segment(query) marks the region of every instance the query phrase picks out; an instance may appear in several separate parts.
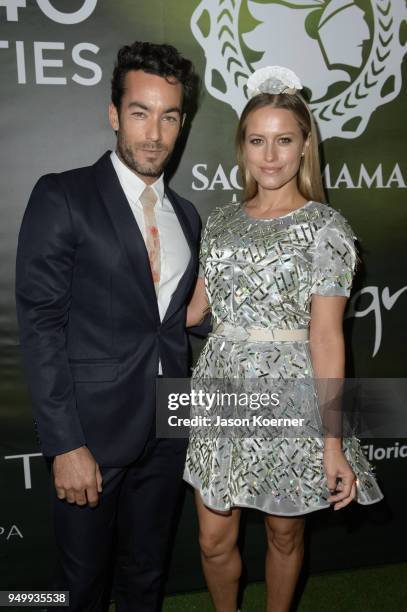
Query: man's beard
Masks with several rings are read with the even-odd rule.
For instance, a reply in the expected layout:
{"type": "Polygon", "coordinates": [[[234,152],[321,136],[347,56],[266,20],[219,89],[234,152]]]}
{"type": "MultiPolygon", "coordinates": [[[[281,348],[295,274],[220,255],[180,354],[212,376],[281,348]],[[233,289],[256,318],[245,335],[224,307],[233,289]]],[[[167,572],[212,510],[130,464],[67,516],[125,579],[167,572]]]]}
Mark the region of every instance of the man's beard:
{"type": "MultiPolygon", "coordinates": [[[[162,173],[170,158],[172,152],[168,152],[165,158],[158,165],[153,163],[147,164],[141,164],[135,159],[132,148],[125,140],[121,138],[119,133],[117,144],[117,150],[125,164],[133,171],[139,175],[142,176],[158,178],[162,173]]],[[[163,147],[158,143],[156,147],[153,147],[146,145],[144,149],[142,144],[140,148],[146,151],[162,151],[163,147]]]]}

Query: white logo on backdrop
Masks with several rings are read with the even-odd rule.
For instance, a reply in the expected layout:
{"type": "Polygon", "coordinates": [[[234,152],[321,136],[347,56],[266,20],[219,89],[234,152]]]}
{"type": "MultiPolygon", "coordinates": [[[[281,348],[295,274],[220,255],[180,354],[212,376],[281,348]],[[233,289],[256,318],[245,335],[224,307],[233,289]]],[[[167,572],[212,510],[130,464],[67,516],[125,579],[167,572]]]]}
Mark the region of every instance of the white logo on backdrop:
{"type": "Polygon", "coordinates": [[[380,106],[389,102],[399,95],[401,87],[401,64],[406,51],[406,44],[400,41],[400,26],[407,17],[407,9],[403,0],[370,0],[369,10],[363,10],[352,0],[236,0],[202,0],[191,17],[191,30],[206,54],[205,85],[211,95],[230,105],[239,115],[247,101],[246,82],[251,73],[258,68],[270,64],[288,66],[296,72],[310,92],[311,107],[319,125],[322,140],[333,137],[354,138],[363,133],[373,112],[380,106]],[[253,19],[253,28],[247,32],[241,32],[239,28],[242,11],[249,11],[253,19]],[[261,58],[250,63],[245,47],[261,58]],[[332,86],[336,92],[340,89],[340,93],[331,94],[332,86]]]}
{"type": "Polygon", "coordinates": [[[388,287],[386,287],[380,292],[379,287],[375,286],[369,286],[363,288],[352,296],[345,318],[352,317],[359,318],[367,316],[373,313],[375,322],[375,337],[372,357],[375,357],[380,348],[382,339],[382,305],[388,312],[392,309],[397,301],[407,290],[407,286],[402,287],[391,295],[388,287]],[[360,297],[365,294],[372,298],[370,302],[366,307],[360,310],[356,307],[360,297]]]}
{"type": "Polygon", "coordinates": [[[10,455],[4,457],[5,460],[21,460],[23,469],[22,471],[23,475],[24,487],[26,489],[32,489],[31,468],[31,461],[30,461],[32,457],[42,457],[42,453],[24,453],[26,454],[10,455]]]}
{"type": "MultiPolygon", "coordinates": [[[[92,14],[95,9],[97,4],[97,0],[84,0],[82,6],[78,9],[71,12],[63,12],[57,9],[51,4],[50,0],[36,0],[39,7],[44,14],[55,22],[62,24],[70,25],[79,23],[87,19],[92,14]]],[[[0,0],[0,7],[4,7],[6,12],[6,20],[18,22],[19,20],[19,9],[23,9],[27,8],[27,4],[26,0],[0,0]]]]}
{"type": "MultiPolygon", "coordinates": [[[[347,163],[343,163],[339,169],[334,171],[328,162],[322,172],[327,189],[370,189],[374,188],[389,189],[394,188],[407,189],[407,176],[405,179],[399,163],[390,166],[380,163],[370,171],[363,162],[357,167],[350,168],[347,163]]],[[[224,167],[220,164],[215,168],[210,168],[209,163],[196,163],[192,168],[193,181],[191,186],[194,191],[213,191],[218,188],[226,191],[241,190],[242,187],[239,182],[238,169],[237,164],[230,168],[224,167]]]]}
{"type": "Polygon", "coordinates": [[[11,524],[13,525],[0,526],[0,543],[3,539],[8,542],[11,538],[16,537],[22,539],[24,538],[23,534],[21,530],[16,524],[11,524]]]}
{"type": "Polygon", "coordinates": [[[361,447],[369,461],[380,461],[390,459],[401,459],[407,458],[407,445],[400,445],[400,442],[395,442],[393,446],[379,447],[372,444],[364,445],[361,447]]]}
{"type": "MultiPolygon", "coordinates": [[[[65,43],[61,41],[34,41],[14,40],[0,40],[0,49],[10,50],[12,54],[15,47],[16,74],[18,84],[24,85],[28,82],[33,82],[38,85],[68,85],[67,76],[63,73],[58,76],[46,74],[49,67],[53,71],[64,68],[65,43]],[[26,61],[31,56],[32,61],[26,61]]],[[[74,45],[71,51],[72,63],[86,70],[84,76],[76,72],[71,75],[71,80],[83,86],[93,86],[99,83],[102,78],[102,69],[97,63],[88,58],[87,54],[97,55],[100,49],[97,45],[89,42],[79,42],[74,45]]],[[[37,0],[37,4],[42,14],[55,23],[70,26],[85,22],[93,13],[97,4],[97,0],[84,0],[79,8],[70,12],[64,12],[56,9],[49,0],[37,0]]],[[[28,12],[23,12],[27,7],[26,0],[0,0],[0,23],[4,18],[8,22],[20,22],[26,17],[28,21],[32,20],[34,7],[28,7],[28,12]]]]}

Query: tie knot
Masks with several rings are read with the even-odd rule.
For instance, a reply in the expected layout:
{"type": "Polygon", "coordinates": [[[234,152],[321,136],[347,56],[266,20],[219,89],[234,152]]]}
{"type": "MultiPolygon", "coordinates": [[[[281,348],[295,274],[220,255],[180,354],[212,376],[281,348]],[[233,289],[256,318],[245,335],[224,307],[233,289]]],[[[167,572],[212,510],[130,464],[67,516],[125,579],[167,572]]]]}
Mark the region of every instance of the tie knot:
{"type": "Polygon", "coordinates": [[[154,208],[155,205],[157,201],[157,197],[155,192],[152,187],[148,186],[147,186],[142,193],[139,199],[144,209],[145,208],[154,208]]]}

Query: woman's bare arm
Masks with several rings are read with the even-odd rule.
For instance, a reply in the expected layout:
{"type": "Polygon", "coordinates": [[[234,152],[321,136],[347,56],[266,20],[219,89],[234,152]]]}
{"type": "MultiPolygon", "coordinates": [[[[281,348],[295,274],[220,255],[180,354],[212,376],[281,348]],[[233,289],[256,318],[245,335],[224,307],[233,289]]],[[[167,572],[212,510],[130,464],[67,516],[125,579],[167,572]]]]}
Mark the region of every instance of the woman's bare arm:
{"type": "Polygon", "coordinates": [[[355,477],[342,450],[341,427],[342,423],[341,406],[342,381],[345,370],[345,355],[343,331],[343,316],[347,298],[340,296],[324,296],[313,294],[311,306],[310,345],[311,359],[316,383],[321,411],[321,417],[327,432],[324,442],[324,466],[327,478],[328,487],[331,492],[338,491],[327,499],[335,504],[333,509],[337,510],[347,505],[356,496],[355,477]]]}
{"type": "MultiPolygon", "coordinates": [[[[345,366],[345,354],[343,332],[343,315],[347,299],[346,297],[336,296],[331,297],[314,294],[312,297],[311,308],[310,344],[311,359],[315,378],[319,379],[318,387],[321,409],[328,404],[335,392],[341,390],[337,388],[344,376],[345,366]]],[[[341,438],[327,437],[325,441],[326,446],[341,448],[341,438]]],[[[334,424],[329,428],[331,432],[335,430],[334,424]]],[[[324,416],[333,419],[334,414],[324,416]]]]}
{"type": "Polygon", "coordinates": [[[186,326],[189,327],[197,325],[201,323],[210,309],[205,287],[204,278],[202,277],[198,277],[192,298],[187,308],[187,317],[186,326]]]}

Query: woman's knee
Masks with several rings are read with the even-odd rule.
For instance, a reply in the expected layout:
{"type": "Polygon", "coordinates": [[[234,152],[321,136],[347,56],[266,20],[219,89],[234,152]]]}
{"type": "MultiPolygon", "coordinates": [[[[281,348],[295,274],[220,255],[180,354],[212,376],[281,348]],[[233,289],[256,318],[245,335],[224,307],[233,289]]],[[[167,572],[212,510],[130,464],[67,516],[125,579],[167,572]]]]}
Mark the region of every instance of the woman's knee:
{"type": "Polygon", "coordinates": [[[199,540],[201,552],[206,559],[212,559],[229,555],[236,545],[237,535],[234,538],[233,534],[223,531],[208,529],[202,529],[200,532],[199,540]]]}
{"type": "Polygon", "coordinates": [[[269,548],[277,549],[281,554],[288,555],[292,554],[295,551],[303,548],[304,538],[304,520],[295,520],[290,523],[285,521],[280,524],[276,523],[272,524],[266,521],[266,527],[267,539],[269,548]]]}
{"type": "Polygon", "coordinates": [[[211,559],[226,556],[232,552],[236,545],[238,536],[240,516],[240,510],[235,508],[228,512],[221,512],[213,510],[205,506],[198,493],[196,493],[196,502],[199,519],[199,542],[202,555],[207,559],[211,559]]]}

